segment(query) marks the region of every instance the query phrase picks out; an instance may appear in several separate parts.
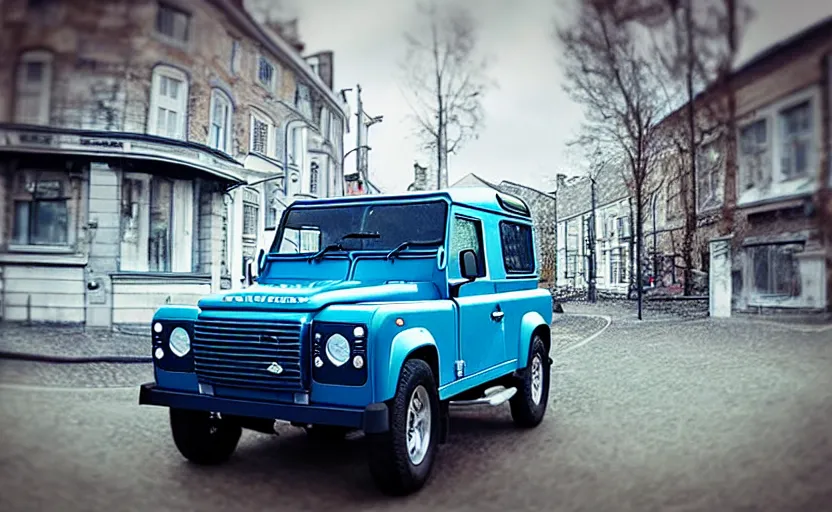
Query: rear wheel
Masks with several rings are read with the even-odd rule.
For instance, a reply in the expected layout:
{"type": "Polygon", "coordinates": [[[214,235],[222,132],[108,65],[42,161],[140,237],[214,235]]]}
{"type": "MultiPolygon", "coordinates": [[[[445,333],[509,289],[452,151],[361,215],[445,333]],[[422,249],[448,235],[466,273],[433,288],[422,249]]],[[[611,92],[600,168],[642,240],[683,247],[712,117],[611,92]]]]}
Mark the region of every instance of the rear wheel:
{"type": "Polygon", "coordinates": [[[212,465],[219,464],[228,460],[235,450],[241,435],[242,429],[240,425],[224,418],[218,413],[170,408],[170,415],[171,428],[174,442],[181,454],[190,461],[202,465],[212,465]]]}
{"type": "Polygon", "coordinates": [[[535,335],[532,340],[527,367],[522,371],[518,387],[518,392],[511,398],[510,403],[512,417],[516,425],[525,428],[535,427],[543,420],[547,407],[549,394],[550,372],[549,357],[542,339],[539,335],[535,335]]]}
{"type": "Polygon", "coordinates": [[[381,434],[368,435],[370,454],[370,471],[378,487],[385,493],[395,495],[406,495],[419,490],[429,478],[436,454],[440,435],[440,410],[438,394],[433,374],[428,364],[421,360],[408,360],[403,367],[395,396],[388,405],[390,413],[389,431],[381,434]]]}

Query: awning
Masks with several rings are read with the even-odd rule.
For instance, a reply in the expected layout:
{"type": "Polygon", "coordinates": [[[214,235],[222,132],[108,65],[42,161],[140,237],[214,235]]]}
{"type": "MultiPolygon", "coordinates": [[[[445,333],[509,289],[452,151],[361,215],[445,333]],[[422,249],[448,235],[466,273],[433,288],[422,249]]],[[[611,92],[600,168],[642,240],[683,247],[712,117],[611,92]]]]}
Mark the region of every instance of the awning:
{"type": "Polygon", "coordinates": [[[201,144],[136,133],[110,132],[64,129],[39,126],[0,123],[0,151],[26,153],[44,153],[140,159],[172,163],[190,167],[232,184],[245,183],[241,175],[243,168],[242,164],[228,155],[201,144]]]}

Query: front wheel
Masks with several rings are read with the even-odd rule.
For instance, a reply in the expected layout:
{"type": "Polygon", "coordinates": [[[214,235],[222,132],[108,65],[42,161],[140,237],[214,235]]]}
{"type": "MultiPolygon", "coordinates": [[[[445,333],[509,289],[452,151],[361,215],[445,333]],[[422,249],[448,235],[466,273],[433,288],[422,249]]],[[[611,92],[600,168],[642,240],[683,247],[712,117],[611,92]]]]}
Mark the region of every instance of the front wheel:
{"type": "Polygon", "coordinates": [[[377,485],[383,492],[393,495],[406,495],[419,490],[429,478],[436,454],[440,433],[440,414],[439,399],[434,377],[429,365],[421,360],[409,360],[403,366],[396,393],[390,403],[390,429],[386,433],[368,435],[370,471],[377,485]]]}
{"type": "Polygon", "coordinates": [[[219,464],[228,460],[235,450],[241,436],[242,428],[231,420],[222,418],[219,414],[202,411],[187,410],[171,408],[170,413],[171,428],[174,442],[181,454],[190,461],[202,465],[212,465],[219,464]]]}
{"type": "Polygon", "coordinates": [[[550,368],[548,354],[544,343],[539,335],[534,335],[531,344],[528,363],[521,376],[518,386],[518,392],[510,399],[510,405],[512,417],[516,425],[525,428],[536,427],[542,420],[545,414],[548,402],[550,378],[550,368]]]}

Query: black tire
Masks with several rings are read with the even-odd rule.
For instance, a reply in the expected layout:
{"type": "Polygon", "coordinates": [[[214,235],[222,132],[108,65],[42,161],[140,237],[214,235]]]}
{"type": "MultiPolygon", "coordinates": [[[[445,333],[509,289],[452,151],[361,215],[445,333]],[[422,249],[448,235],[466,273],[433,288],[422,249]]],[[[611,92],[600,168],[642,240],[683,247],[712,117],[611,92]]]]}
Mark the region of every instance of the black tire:
{"type": "Polygon", "coordinates": [[[518,391],[510,400],[510,405],[512,417],[516,425],[523,428],[533,428],[540,424],[545,414],[548,402],[550,382],[550,367],[548,354],[544,343],[539,335],[535,335],[532,340],[527,365],[522,371],[518,384],[518,391]],[[537,357],[540,364],[540,374],[541,378],[539,399],[535,401],[536,397],[533,366],[537,357]]]}
{"type": "Polygon", "coordinates": [[[345,427],[326,425],[311,425],[304,428],[309,439],[314,442],[333,443],[344,441],[347,434],[351,432],[351,429],[345,427]]]}
{"type": "Polygon", "coordinates": [[[202,465],[214,465],[222,463],[228,460],[235,450],[242,433],[242,429],[239,425],[221,417],[214,417],[211,413],[204,411],[187,410],[171,408],[170,413],[171,428],[175,445],[183,456],[191,462],[202,465]]]}
{"type": "Polygon", "coordinates": [[[435,459],[441,432],[440,404],[434,376],[428,364],[421,360],[413,359],[406,362],[402,369],[395,396],[388,404],[390,430],[385,433],[368,435],[368,439],[370,472],[379,489],[386,494],[400,496],[410,494],[422,488],[429,478],[435,459]],[[422,404],[430,407],[430,421],[425,431],[430,433],[424,456],[414,464],[408,452],[408,435],[407,428],[409,411],[412,397],[421,395],[427,397],[427,404],[422,404]]]}

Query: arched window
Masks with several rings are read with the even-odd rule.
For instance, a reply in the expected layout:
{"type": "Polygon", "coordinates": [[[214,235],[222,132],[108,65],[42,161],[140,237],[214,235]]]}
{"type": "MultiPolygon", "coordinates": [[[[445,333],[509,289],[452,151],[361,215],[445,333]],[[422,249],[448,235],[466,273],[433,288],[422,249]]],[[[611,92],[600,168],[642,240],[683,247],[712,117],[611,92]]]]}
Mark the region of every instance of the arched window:
{"type": "Polygon", "coordinates": [[[232,104],[228,95],[219,89],[212,89],[210,108],[209,146],[221,151],[231,153],[232,104]]]}
{"type": "Polygon", "coordinates": [[[189,89],[187,76],[182,71],[166,66],[158,66],[153,70],[150,104],[147,129],[149,134],[176,139],[187,140],[187,118],[188,96],[189,89]]]}
{"type": "Polygon", "coordinates": [[[23,124],[31,124],[44,125],[49,124],[52,77],[52,54],[46,51],[29,51],[20,55],[17,71],[15,114],[15,122],[23,124]]]}

